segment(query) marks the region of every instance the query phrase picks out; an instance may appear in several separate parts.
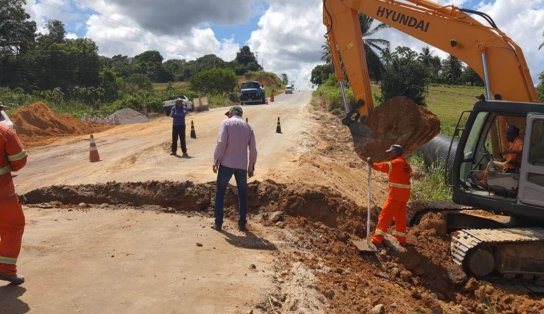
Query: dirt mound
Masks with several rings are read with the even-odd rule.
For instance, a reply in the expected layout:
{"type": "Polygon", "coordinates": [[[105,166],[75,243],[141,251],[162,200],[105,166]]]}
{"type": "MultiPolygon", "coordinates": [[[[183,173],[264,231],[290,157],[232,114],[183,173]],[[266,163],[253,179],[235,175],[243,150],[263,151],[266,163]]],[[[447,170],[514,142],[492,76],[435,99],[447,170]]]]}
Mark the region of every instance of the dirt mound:
{"type": "MultiPolygon", "coordinates": [[[[47,187],[31,191],[25,194],[26,202],[32,204],[58,201],[64,204],[77,204],[81,203],[94,204],[127,204],[135,206],[150,205],[157,205],[179,211],[212,211],[215,197],[215,183],[196,184],[192,182],[149,181],[147,182],[130,182],[126,183],[110,182],[105,184],[68,186],[64,185],[47,187]]],[[[319,221],[330,227],[339,228],[358,235],[364,235],[366,209],[358,206],[327,187],[306,187],[295,185],[291,187],[268,180],[263,182],[255,181],[248,184],[249,202],[249,213],[282,211],[291,216],[300,216],[312,221],[319,221]]],[[[225,195],[225,206],[227,214],[236,214],[236,209],[238,205],[237,190],[235,186],[229,186],[225,195]]]]}
{"type": "Polygon", "coordinates": [[[16,110],[10,117],[21,140],[26,147],[38,146],[52,141],[60,136],[77,135],[87,134],[100,131],[109,127],[105,126],[85,123],[67,114],[61,114],[53,112],[44,102],[38,102],[31,105],[16,110]]]}
{"type": "Polygon", "coordinates": [[[436,116],[426,108],[417,104],[408,97],[401,96],[397,96],[383,103],[375,109],[368,119],[364,123],[373,133],[372,138],[358,138],[354,136],[355,152],[364,160],[369,157],[376,161],[382,161],[387,157],[385,151],[392,144],[400,144],[405,148],[405,152],[408,153],[415,151],[435,136],[440,132],[440,122],[436,116]]]}
{"type": "Polygon", "coordinates": [[[132,109],[128,108],[124,108],[115,112],[108,117],[114,124],[127,124],[142,123],[149,122],[149,118],[148,118],[144,115],[132,109]]]}

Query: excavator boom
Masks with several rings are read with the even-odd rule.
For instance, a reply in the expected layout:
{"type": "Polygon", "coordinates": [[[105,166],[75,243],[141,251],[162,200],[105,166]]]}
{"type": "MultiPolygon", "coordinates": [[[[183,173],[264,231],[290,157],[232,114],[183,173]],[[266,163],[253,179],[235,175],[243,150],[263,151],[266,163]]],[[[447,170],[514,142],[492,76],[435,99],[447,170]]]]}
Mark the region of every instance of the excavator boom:
{"type": "Polygon", "coordinates": [[[470,16],[465,11],[477,13],[473,11],[460,9],[452,5],[443,6],[426,0],[406,0],[408,3],[391,0],[323,0],[323,17],[327,30],[327,37],[337,78],[343,79],[341,64],[343,64],[356,100],[365,102],[363,106],[358,109],[361,116],[367,116],[373,111],[373,105],[367,66],[359,21],[357,15],[361,13],[380,21],[411,36],[442,50],[460,59],[472,68],[486,83],[487,99],[500,99],[514,101],[537,102],[538,98],[522,51],[510,38],[496,27],[490,18],[482,14],[492,25],[487,26],[470,16]]]}

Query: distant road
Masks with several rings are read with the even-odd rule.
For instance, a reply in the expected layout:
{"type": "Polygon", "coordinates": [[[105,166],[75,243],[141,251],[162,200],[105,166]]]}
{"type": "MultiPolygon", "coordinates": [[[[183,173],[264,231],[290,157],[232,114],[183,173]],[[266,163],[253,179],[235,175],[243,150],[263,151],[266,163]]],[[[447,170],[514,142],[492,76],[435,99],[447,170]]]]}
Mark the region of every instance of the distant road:
{"type": "MultiPolygon", "coordinates": [[[[127,182],[136,181],[161,180],[206,182],[216,180],[212,170],[213,155],[219,124],[225,117],[226,108],[216,108],[208,112],[191,114],[187,118],[187,136],[190,159],[182,159],[169,155],[171,142],[171,118],[164,116],[143,124],[122,125],[94,135],[102,161],[93,163],[89,162],[89,143],[88,136],[80,136],[69,138],[62,138],[54,144],[29,150],[29,157],[27,166],[19,172],[15,180],[18,193],[24,193],[40,187],[63,184],[68,185],[103,183],[111,181],[127,182]],[[194,121],[197,139],[190,139],[190,121],[194,121]]],[[[275,102],[265,105],[244,105],[244,119],[247,117],[256,134],[258,154],[255,179],[264,179],[269,170],[281,169],[282,164],[289,163],[295,153],[304,131],[309,127],[307,106],[311,99],[311,92],[295,91],[294,94],[275,96],[275,102]],[[280,118],[283,134],[276,134],[277,117],[280,118]]]]}

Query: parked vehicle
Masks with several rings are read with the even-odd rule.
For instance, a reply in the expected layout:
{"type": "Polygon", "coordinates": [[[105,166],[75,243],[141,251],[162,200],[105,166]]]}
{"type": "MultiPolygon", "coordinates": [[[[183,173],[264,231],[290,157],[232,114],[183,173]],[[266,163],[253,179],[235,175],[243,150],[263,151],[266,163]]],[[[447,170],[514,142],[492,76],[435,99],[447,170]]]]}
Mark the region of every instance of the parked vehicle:
{"type": "Polygon", "coordinates": [[[13,123],[10,119],[6,112],[5,113],[3,104],[0,103],[0,123],[4,124],[13,129],[14,127],[13,123]]]}
{"type": "Polygon", "coordinates": [[[293,85],[287,85],[285,88],[285,94],[293,94],[294,90],[294,89],[293,85]]]}
{"type": "Polygon", "coordinates": [[[242,105],[250,103],[265,104],[266,102],[265,90],[258,81],[247,81],[242,83],[240,91],[240,101],[242,105]]]}
{"type": "Polygon", "coordinates": [[[191,111],[195,110],[194,109],[192,103],[186,95],[177,95],[171,97],[167,100],[163,102],[163,108],[166,115],[169,116],[172,108],[176,103],[176,101],[181,100],[185,101],[186,108],[191,111]]]}

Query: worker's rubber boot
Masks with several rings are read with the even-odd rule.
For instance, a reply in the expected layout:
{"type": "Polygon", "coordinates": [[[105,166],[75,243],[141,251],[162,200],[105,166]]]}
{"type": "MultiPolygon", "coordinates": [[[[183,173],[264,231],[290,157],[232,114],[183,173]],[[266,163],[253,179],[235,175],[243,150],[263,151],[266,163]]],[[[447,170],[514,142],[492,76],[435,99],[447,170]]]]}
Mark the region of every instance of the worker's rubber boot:
{"type": "Polygon", "coordinates": [[[372,236],[371,241],[373,244],[378,245],[382,245],[384,240],[384,239],[383,235],[376,235],[376,234],[372,236]]]}
{"type": "Polygon", "coordinates": [[[9,275],[1,273],[0,274],[0,280],[7,281],[15,285],[19,285],[25,282],[25,278],[22,276],[16,274],[14,275],[9,275]]]}
{"type": "Polygon", "coordinates": [[[405,246],[407,245],[406,238],[402,236],[400,236],[394,235],[394,236],[398,241],[400,245],[404,247],[405,246]]]}

